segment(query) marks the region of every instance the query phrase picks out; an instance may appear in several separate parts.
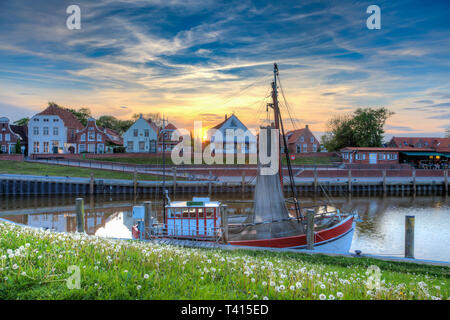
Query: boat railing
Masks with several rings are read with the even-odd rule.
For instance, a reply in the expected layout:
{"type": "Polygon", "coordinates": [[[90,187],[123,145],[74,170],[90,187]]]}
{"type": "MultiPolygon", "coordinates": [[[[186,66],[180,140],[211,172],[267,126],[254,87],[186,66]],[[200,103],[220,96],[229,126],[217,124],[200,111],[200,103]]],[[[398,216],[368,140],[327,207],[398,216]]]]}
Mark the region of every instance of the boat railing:
{"type": "Polygon", "coordinates": [[[200,241],[209,241],[218,242],[222,241],[223,235],[223,227],[220,226],[216,227],[194,227],[184,228],[177,225],[171,226],[171,227],[164,224],[156,224],[146,230],[145,235],[145,239],[162,239],[166,238],[175,239],[185,240],[200,241]]]}

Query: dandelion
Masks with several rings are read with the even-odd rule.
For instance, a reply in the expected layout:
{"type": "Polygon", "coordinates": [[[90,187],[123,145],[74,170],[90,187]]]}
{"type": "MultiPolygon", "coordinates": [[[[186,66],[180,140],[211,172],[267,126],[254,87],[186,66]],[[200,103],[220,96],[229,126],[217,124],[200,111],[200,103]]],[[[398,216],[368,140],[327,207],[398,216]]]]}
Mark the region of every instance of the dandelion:
{"type": "Polygon", "coordinates": [[[341,292],[337,292],[337,294],[336,294],[338,298],[342,298],[343,297],[343,293],[341,292]]]}
{"type": "Polygon", "coordinates": [[[302,285],[301,282],[296,282],[296,287],[297,289],[301,288],[302,285]]]}
{"type": "Polygon", "coordinates": [[[139,290],[142,288],[141,285],[139,285],[136,287],[138,291],[139,290]]]}
{"type": "Polygon", "coordinates": [[[265,296],[264,295],[263,300],[269,300],[267,296],[265,296]]]}
{"type": "Polygon", "coordinates": [[[144,279],[148,279],[149,277],[149,275],[148,274],[144,274],[144,279]]]}
{"type": "Polygon", "coordinates": [[[334,295],[330,294],[329,296],[329,300],[335,300],[335,299],[334,295]]]}
{"type": "Polygon", "coordinates": [[[319,299],[321,300],[325,300],[326,299],[326,295],[322,293],[322,294],[319,295],[319,299]]]}
{"type": "Polygon", "coordinates": [[[290,289],[291,291],[295,291],[296,287],[292,285],[291,284],[290,289]]]}
{"type": "Polygon", "coordinates": [[[16,264],[15,264],[11,267],[15,270],[18,269],[18,265],[16,264]]]}

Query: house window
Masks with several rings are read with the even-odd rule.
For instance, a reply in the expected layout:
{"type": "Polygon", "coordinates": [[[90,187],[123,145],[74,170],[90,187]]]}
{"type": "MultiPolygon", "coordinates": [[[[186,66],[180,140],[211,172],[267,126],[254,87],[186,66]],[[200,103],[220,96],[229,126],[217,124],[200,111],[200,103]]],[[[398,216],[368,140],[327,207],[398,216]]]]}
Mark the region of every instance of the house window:
{"type": "Polygon", "coordinates": [[[82,134],[80,140],[80,141],[84,141],[82,142],[86,141],[86,134],[82,134]]]}
{"type": "Polygon", "coordinates": [[[127,151],[133,151],[134,147],[134,145],[133,141],[128,141],[127,146],[127,151]]]}
{"type": "Polygon", "coordinates": [[[56,149],[56,153],[59,147],[59,141],[55,140],[53,141],[52,142],[52,152],[55,152],[55,147],[56,149]]]}
{"type": "Polygon", "coordinates": [[[58,134],[59,136],[59,128],[57,127],[53,127],[53,135],[57,136],[58,134]]]}
{"type": "Polygon", "coordinates": [[[7,146],[3,145],[1,147],[2,152],[5,153],[6,153],[6,147],[7,146]]]}
{"type": "Polygon", "coordinates": [[[145,149],[145,142],[143,141],[139,141],[139,149],[140,151],[144,151],[145,149]]]}
{"type": "Polygon", "coordinates": [[[39,127],[33,127],[33,135],[37,135],[35,136],[39,135],[39,127]]]}
{"type": "Polygon", "coordinates": [[[53,122],[59,122],[59,119],[55,118],[54,120],[53,118],[53,122]]]}
{"type": "Polygon", "coordinates": [[[2,141],[2,134],[0,134],[0,141],[2,141]]]}
{"type": "Polygon", "coordinates": [[[44,118],[43,121],[44,122],[49,122],[49,119],[48,118],[44,118]]]}
{"type": "Polygon", "coordinates": [[[38,122],[39,122],[39,119],[38,118],[34,118],[33,121],[38,122]]]}
{"type": "Polygon", "coordinates": [[[303,144],[303,152],[308,152],[307,149],[308,151],[307,145],[308,144],[303,144]]]}
{"type": "Polygon", "coordinates": [[[49,133],[49,127],[43,127],[43,135],[48,135],[49,133]]]}
{"type": "Polygon", "coordinates": [[[49,142],[44,142],[43,145],[44,149],[44,153],[48,153],[49,151],[49,142]]]}
{"type": "Polygon", "coordinates": [[[343,159],[347,160],[349,157],[348,158],[349,154],[347,153],[343,153],[343,159]]]}
{"type": "Polygon", "coordinates": [[[300,138],[300,142],[304,142],[304,137],[302,135],[300,138]]]}
{"type": "Polygon", "coordinates": [[[315,144],[313,144],[313,152],[317,152],[317,145],[315,144]]]}
{"type": "Polygon", "coordinates": [[[10,134],[5,134],[5,141],[10,141],[10,134]]]}
{"type": "Polygon", "coordinates": [[[365,160],[365,156],[364,152],[363,154],[356,153],[358,154],[355,154],[355,160],[365,160]]]}
{"type": "Polygon", "coordinates": [[[97,134],[97,141],[100,142],[102,141],[102,135],[101,134],[97,134]]]}
{"type": "Polygon", "coordinates": [[[311,143],[315,142],[314,141],[314,137],[311,137],[310,140],[311,143]]]}
{"type": "Polygon", "coordinates": [[[145,129],[144,132],[145,137],[149,137],[149,130],[147,129],[145,129]]]}
{"type": "Polygon", "coordinates": [[[39,142],[33,142],[33,152],[35,153],[39,153],[39,142]]]}
{"type": "Polygon", "coordinates": [[[378,156],[378,160],[386,160],[386,155],[383,153],[379,153],[378,156]]]}
{"type": "Polygon", "coordinates": [[[136,137],[138,136],[138,129],[134,129],[133,132],[133,136],[136,137]]]}
{"type": "Polygon", "coordinates": [[[86,147],[85,144],[80,144],[79,147],[79,152],[81,153],[86,151],[86,147]]]}
{"type": "Polygon", "coordinates": [[[89,133],[88,131],[88,141],[95,141],[95,133],[94,131],[90,131],[89,133]]]}

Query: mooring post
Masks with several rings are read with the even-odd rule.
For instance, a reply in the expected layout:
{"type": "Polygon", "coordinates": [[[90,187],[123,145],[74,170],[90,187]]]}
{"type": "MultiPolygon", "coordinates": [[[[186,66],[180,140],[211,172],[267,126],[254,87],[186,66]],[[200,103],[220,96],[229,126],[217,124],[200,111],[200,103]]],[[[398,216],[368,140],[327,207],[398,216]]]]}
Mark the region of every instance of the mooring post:
{"type": "Polygon", "coordinates": [[[445,169],[444,172],[444,190],[446,196],[448,193],[448,169],[445,169]]]}
{"type": "Polygon", "coordinates": [[[144,239],[148,239],[147,238],[146,234],[151,234],[149,233],[150,229],[150,224],[152,220],[152,202],[150,201],[145,201],[144,204],[144,239]]]}
{"type": "Polygon", "coordinates": [[[241,186],[242,198],[244,198],[245,190],[245,171],[242,171],[242,182],[241,186]]]}
{"type": "Polygon", "coordinates": [[[173,195],[175,195],[176,191],[176,167],[174,167],[172,168],[173,176],[173,195]]]}
{"type": "Polygon", "coordinates": [[[413,191],[413,196],[417,195],[416,194],[416,171],[414,167],[412,171],[412,175],[413,191]]]}
{"type": "Polygon", "coordinates": [[[93,195],[94,193],[94,173],[92,172],[90,172],[90,195],[93,195]]]}
{"type": "Polygon", "coordinates": [[[314,194],[317,194],[318,181],[318,177],[317,166],[314,171],[314,194]]]}
{"type": "Polygon", "coordinates": [[[383,194],[385,195],[387,190],[386,189],[386,170],[383,170],[383,194]]]}
{"type": "Polygon", "coordinates": [[[222,206],[220,207],[221,219],[221,226],[223,231],[222,236],[223,242],[224,244],[228,244],[228,214],[226,208],[226,206],[222,206]]]}
{"type": "Polygon", "coordinates": [[[84,202],[83,198],[77,198],[76,201],[76,206],[77,226],[77,232],[79,232],[81,233],[85,231],[85,217],[84,206],[84,202]]]}
{"type": "Polygon", "coordinates": [[[133,184],[134,189],[133,193],[134,191],[134,196],[138,195],[137,194],[137,169],[135,165],[134,169],[134,173],[133,184]]]}
{"type": "Polygon", "coordinates": [[[414,233],[415,217],[413,216],[405,216],[405,258],[410,258],[414,259],[414,233]]]}
{"type": "Polygon", "coordinates": [[[307,212],[307,249],[309,250],[313,250],[314,248],[314,210],[312,209],[308,209],[307,212]]]}
{"type": "Polygon", "coordinates": [[[352,189],[352,183],[351,178],[352,180],[352,174],[350,168],[348,171],[348,191],[351,195],[352,189]]]}

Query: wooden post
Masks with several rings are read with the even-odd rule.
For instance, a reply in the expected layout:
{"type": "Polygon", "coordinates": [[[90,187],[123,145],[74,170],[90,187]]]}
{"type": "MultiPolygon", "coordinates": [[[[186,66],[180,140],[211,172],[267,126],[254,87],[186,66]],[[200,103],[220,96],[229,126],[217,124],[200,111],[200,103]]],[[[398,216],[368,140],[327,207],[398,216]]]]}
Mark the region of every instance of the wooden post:
{"type": "Polygon", "coordinates": [[[138,195],[137,194],[137,169],[135,165],[134,170],[134,176],[133,180],[134,192],[134,196],[138,195]]]}
{"type": "Polygon", "coordinates": [[[348,171],[348,191],[351,195],[352,191],[352,183],[351,178],[352,180],[352,174],[350,168],[348,171]]]}
{"type": "Polygon", "coordinates": [[[148,238],[146,237],[147,233],[146,232],[150,231],[150,224],[152,220],[152,202],[150,201],[145,201],[144,204],[145,213],[144,214],[144,239],[148,238]]]}
{"type": "Polygon", "coordinates": [[[445,169],[444,172],[444,189],[445,195],[448,195],[448,169],[445,169]]]}
{"type": "Polygon", "coordinates": [[[413,196],[417,195],[416,194],[416,171],[414,167],[412,171],[412,175],[413,191],[413,196]]]}
{"type": "Polygon", "coordinates": [[[223,233],[222,236],[223,242],[224,244],[228,244],[228,214],[225,206],[221,206],[220,208],[221,220],[221,225],[223,233]]]}
{"type": "Polygon", "coordinates": [[[92,172],[90,172],[90,195],[93,195],[94,193],[94,173],[92,172]]]}
{"type": "Polygon", "coordinates": [[[307,212],[307,249],[309,250],[313,250],[314,248],[314,210],[310,209],[308,209],[307,212]]]}
{"type": "Polygon", "coordinates": [[[210,198],[212,194],[212,186],[211,182],[212,176],[212,172],[213,171],[209,170],[208,187],[208,193],[210,198]]]}
{"type": "Polygon", "coordinates": [[[410,258],[414,259],[414,233],[415,217],[413,216],[405,216],[405,258],[410,258]]]}
{"type": "Polygon", "coordinates": [[[317,194],[318,181],[318,177],[317,166],[314,171],[314,194],[317,194]]]}
{"type": "Polygon", "coordinates": [[[84,206],[84,202],[83,198],[77,198],[76,201],[76,206],[77,226],[77,232],[81,232],[79,233],[85,232],[85,217],[84,206]]]}
{"type": "Polygon", "coordinates": [[[241,186],[242,198],[244,198],[245,190],[245,171],[242,171],[242,182],[241,186]]]}
{"type": "Polygon", "coordinates": [[[386,189],[386,170],[383,170],[383,194],[385,195],[387,190],[386,189]]]}
{"type": "Polygon", "coordinates": [[[175,195],[176,191],[176,167],[174,167],[172,168],[173,174],[173,195],[175,195]]]}

